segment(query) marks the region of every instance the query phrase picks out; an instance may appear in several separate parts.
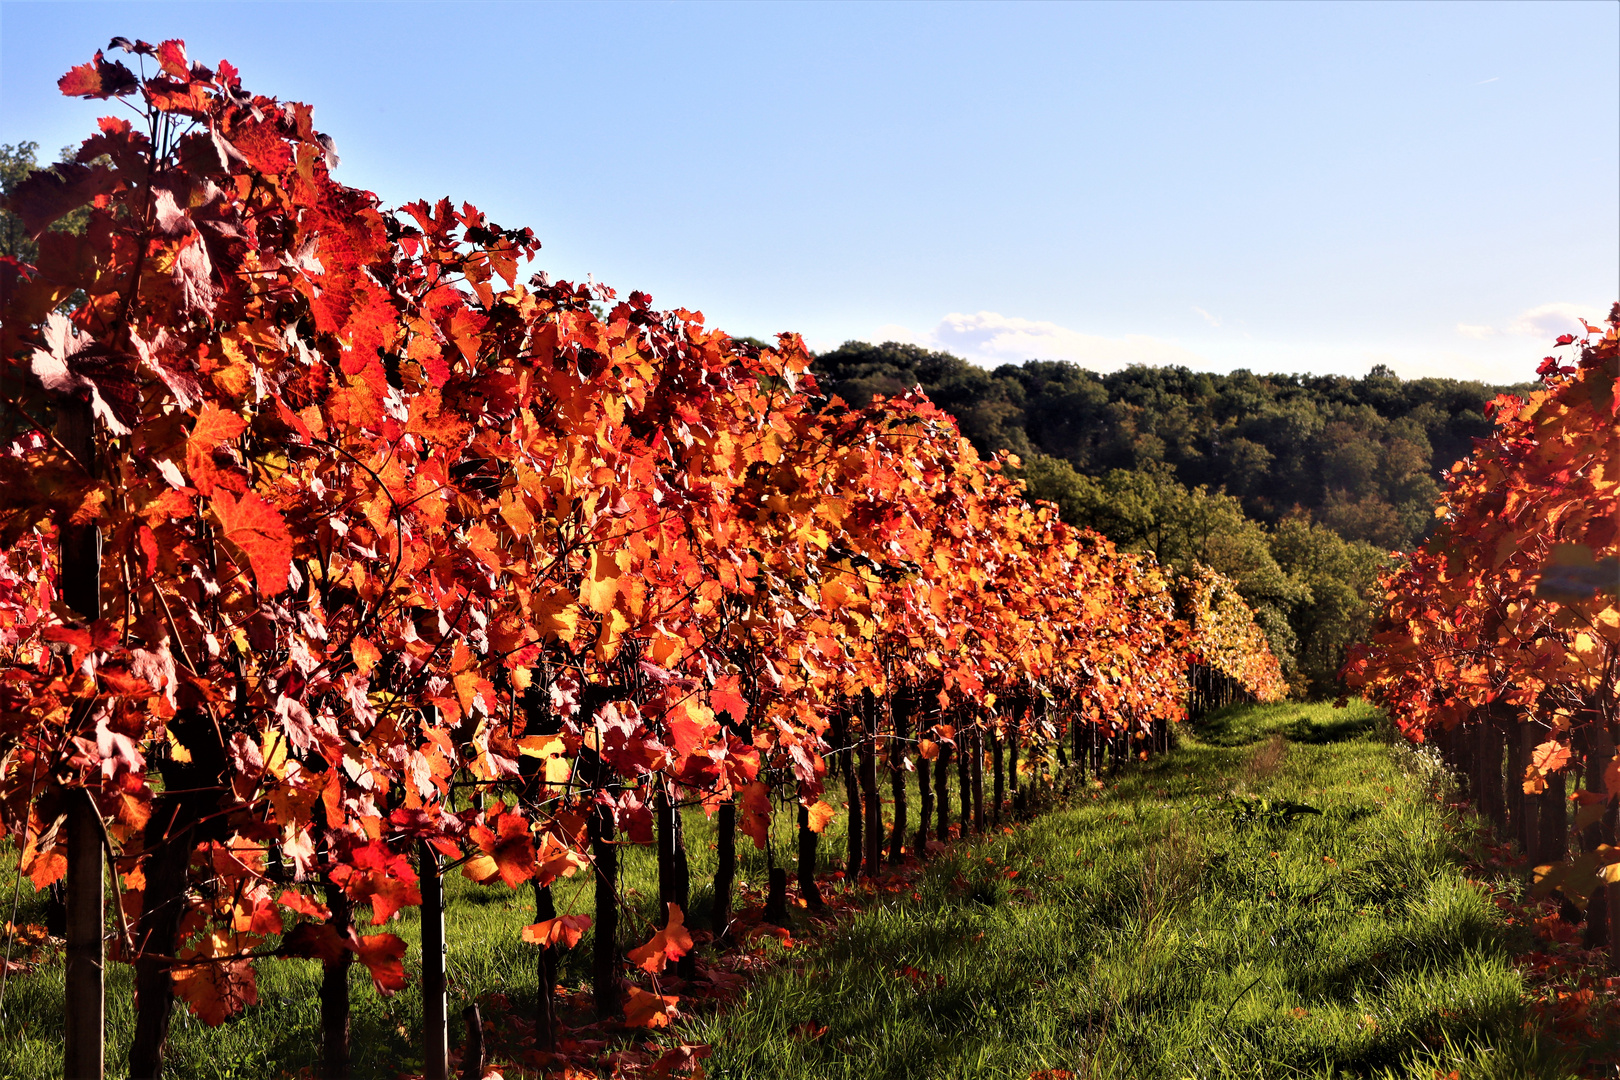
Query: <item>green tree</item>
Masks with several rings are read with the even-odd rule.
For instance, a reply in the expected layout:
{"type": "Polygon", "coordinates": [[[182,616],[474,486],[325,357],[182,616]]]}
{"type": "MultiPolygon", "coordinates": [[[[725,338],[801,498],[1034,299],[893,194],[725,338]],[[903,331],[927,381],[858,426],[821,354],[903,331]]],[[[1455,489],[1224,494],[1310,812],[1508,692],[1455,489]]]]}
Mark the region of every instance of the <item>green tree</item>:
{"type": "MultiPolygon", "coordinates": [[[[16,186],[41,167],[37,160],[38,142],[23,141],[16,144],[0,144],[0,193],[8,198],[16,186]]],[[[9,256],[24,262],[33,262],[38,256],[38,244],[24,231],[21,219],[7,210],[0,207],[0,256],[9,256]]],[[[89,207],[80,207],[52,224],[51,229],[74,233],[81,233],[89,220],[89,207]]],[[[71,161],[76,153],[72,148],[64,148],[59,158],[63,162],[71,161]]]]}
{"type": "Polygon", "coordinates": [[[1021,472],[1031,496],[1054,503],[1064,521],[1098,530],[1126,549],[1153,553],[1162,563],[1185,575],[1201,563],[1233,578],[1276,654],[1293,691],[1299,696],[1331,696],[1338,692],[1337,675],[1349,646],[1364,634],[1370,617],[1369,596],[1389,550],[1363,540],[1349,540],[1303,511],[1291,514],[1271,529],[1247,516],[1237,498],[1201,487],[1187,488],[1163,465],[1144,470],[1114,470],[1100,478],[1086,477],[1065,460],[1038,454],[1024,461],[1021,472]]]}
{"type": "Polygon", "coordinates": [[[1303,690],[1311,696],[1329,696],[1339,692],[1338,674],[1350,645],[1364,636],[1370,623],[1372,591],[1376,588],[1378,572],[1387,560],[1387,551],[1362,540],[1346,540],[1333,530],[1301,513],[1287,516],[1271,533],[1271,552],[1285,573],[1308,588],[1309,596],[1293,610],[1291,622],[1298,636],[1296,663],[1303,690]]]}
{"type": "MultiPolygon", "coordinates": [[[[24,141],[17,144],[0,144],[0,192],[8,197],[19,183],[38,168],[36,157],[38,142],[24,141]]],[[[8,210],[0,209],[0,256],[8,256],[31,263],[37,255],[37,246],[24,232],[21,220],[8,210]]]]}
{"type": "Polygon", "coordinates": [[[1239,500],[1246,516],[1272,527],[1300,507],[1344,536],[1388,549],[1413,547],[1431,527],[1439,471],[1467,454],[1474,438],[1488,433],[1483,405],[1502,388],[1444,379],[1402,380],[1383,368],[1364,377],[1198,373],[1179,367],[1134,367],[1102,376],[1066,362],[1032,360],[987,370],[947,353],[906,344],[849,342],[815,360],[822,387],[854,403],[920,386],[935,402],[956,416],[965,434],[983,454],[1006,448],[1031,461],[1038,454],[1064,460],[1079,474],[1100,478],[1113,469],[1137,470],[1166,465],[1183,486],[1226,492],[1239,500]]]}
{"type": "Polygon", "coordinates": [[[1125,549],[1152,553],[1161,564],[1189,576],[1197,565],[1209,566],[1234,580],[1292,683],[1296,634],[1289,621],[1293,608],[1309,600],[1309,589],[1284,571],[1270,552],[1270,539],[1264,526],[1246,515],[1239,500],[1227,494],[1181,484],[1167,464],[1136,470],[1114,469],[1098,480],[1078,474],[1067,462],[1038,455],[1025,464],[1022,473],[1032,496],[1057,503],[1060,515],[1068,522],[1097,530],[1125,549]]]}

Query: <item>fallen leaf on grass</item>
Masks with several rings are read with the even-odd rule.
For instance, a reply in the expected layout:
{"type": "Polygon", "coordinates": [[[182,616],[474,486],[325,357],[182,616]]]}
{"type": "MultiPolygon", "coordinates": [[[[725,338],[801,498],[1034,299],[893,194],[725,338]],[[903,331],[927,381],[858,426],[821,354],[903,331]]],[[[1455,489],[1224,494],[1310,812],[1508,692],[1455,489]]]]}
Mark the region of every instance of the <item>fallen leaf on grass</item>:
{"type": "Polygon", "coordinates": [[[660,1028],[669,1026],[679,996],[652,993],[630,985],[626,990],[624,1003],[625,1023],[628,1027],[660,1028]]]}
{"type": "Polygon", "coordinates": [[[708,1044],[682,1044],[665,1052],[653,1065],[649,1076],[656,1078],[668,1078],[677,1071],[702,1068],[697,1064],[700,1060],[709,1057],[713,1050],[708,1044]]]}

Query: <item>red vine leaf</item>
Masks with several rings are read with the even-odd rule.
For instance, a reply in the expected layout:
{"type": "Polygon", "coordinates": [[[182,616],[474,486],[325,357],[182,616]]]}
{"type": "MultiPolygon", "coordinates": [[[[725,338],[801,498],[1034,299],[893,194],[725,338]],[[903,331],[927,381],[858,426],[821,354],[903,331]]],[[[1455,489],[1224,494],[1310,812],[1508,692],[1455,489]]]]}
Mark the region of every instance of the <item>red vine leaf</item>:
{"type": "Polygon", "coordinates": [[[273,596],[286,589],[291,565],[293,543],[285,521],[279,512],[255,492],[248,492],[238,501],[228,491],[220,490],[215,493],[212,503],[226,537],[246,555],[251,565],[256,583],[262,595],[273,596]]]}
{"type": "Polygon", "coordinates": [[[668,919],[665,926],[656,932],[648,942],[628,952],[627,957],[631,963],[649,973],[655,974],[663,970],[666,962],[678,960],[693,948],[693,940],[684,926],[684,917],[680,907],[673,903],[667,903],[668,919]]]}

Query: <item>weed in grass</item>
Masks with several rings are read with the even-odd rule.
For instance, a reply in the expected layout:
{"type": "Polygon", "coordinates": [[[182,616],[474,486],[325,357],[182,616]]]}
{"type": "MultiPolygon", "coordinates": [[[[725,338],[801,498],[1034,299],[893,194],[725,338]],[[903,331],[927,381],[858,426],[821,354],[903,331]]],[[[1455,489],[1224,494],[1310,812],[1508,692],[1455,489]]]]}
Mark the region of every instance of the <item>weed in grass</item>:
{"type": "Polygon", "coordinates": [[[1253,784],[1269,779],[1278,769],[1286,752],[1286,741],[1280,733],[1274,731],[1266,741],[1250,755],[1243,768],[1243,778],[1246,784],[1253,784]]]}

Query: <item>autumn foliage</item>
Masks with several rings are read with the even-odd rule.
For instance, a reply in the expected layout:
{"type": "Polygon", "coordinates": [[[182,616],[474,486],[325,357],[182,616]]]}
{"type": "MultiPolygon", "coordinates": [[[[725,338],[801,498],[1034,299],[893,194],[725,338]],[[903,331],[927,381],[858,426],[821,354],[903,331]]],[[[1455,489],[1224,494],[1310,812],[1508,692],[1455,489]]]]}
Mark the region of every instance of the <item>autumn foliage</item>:
{"type": "MultiPolygon", "coordinates": [[[[67,792],[90,791],[117,860],[121,959],[142,963],[210,1024],[256,1001],[253,962],[275,955],[362,962],[385,993],[404,986],[403,941],[384,927],[401,907],[420,904],[423,850],[480,883],[541,886],[592,867],[592,840],[652,843],[658,800],[735,810],[738,829],[761,844],[776,804],[798,801],[824,826],[830,726],[859,700],[918,702],[908,735],[879,707],[859,737],[900,769],[917,738],[958,746],[974,730],[1052,746],[1089,724],[1128,733],[1181,718],[1190,645],[1164,574],[1149,561],[1067,527],[960,437],[953,421],[916,393],[854,409],[818,394],[797,335],[762,350],[706,326],[700,313],[656,310],[647,296],[523,275],[540,243],[447,200],[392,209],[332,178],[337,159],[306,106],[248,93],[231,64],[203,67],[175,40],[155,46],[116,40],[144,70],[98,55],[60,80],[64,94],[132,103],[145,124],[107,117],[70,164],[34,174],[7,203],[41,245],[37,265],[3,264],[4,406],[16,437],[0,459],[0,815],[38,888],[62,877],[57,827],[67,792]],[[99,577],[77,577],[71,549],[99,540],[99,577]],[[83,234],[49,231],[50,222],[82,205],[92,209],[83,234]]],[[[629,962],[651,973],[693,948],[679,907],[629,962]]],[[[576,944],[590,921],[568,915],[535,923],[524,938],[547,948],[576,944]]],[[[629,1008],[654,1024],[674,999],[631,990],[629,1008]]],[[[1243,672],[1264,641],[1238,634],[1219,646],[1243,672]]],[[[1251,676],[1263,696],[1276,669],[1260,659],[1251,676]]]]}
{"type": "Polygon", "coordinates": [[[1236,581],[1210,568],[1198,567],[1196,575],[1187,581],[1193,640],[1201,661],[1233,681],[1258,702],[1274,702],[1285,696],[1287,688],[1280,667],[1252,613],[1239,595],[1236,581]]]}
{"type": "MultiPolygon", "coordinates": [[[[1407,737],[1423,742],[1505,725],[1510,756],[1509,801],[1515,806],[1550,791],[1558,804],[1546,811],[1563,821],[1564,773],[1585,760],[1587,788],[1578,794],[1577,829],[1595,824],[1620,792],[1620,773],[1612,764],[1620,693],[1620,398],[1615,393],[1620,354],[1620,310],[1617,305],[1606,328],[1586,326],[1586,336],[1563,335],[1556,344],[1570,356],[1545,358],[1538,371],[1542,383],[1526,400],[1504,394],[1492,403],[1495,431],[1449,471],[1432,539],[1384,576],[1384,603],[1369,644],[1355,648],[1344,673],[1348,682],[1387,707],[1407,737]]],[[[1592,838],[1565,891],[1584,902],[1601,868],[1616,862],[1612,837],[1592,838]]],[[[1550,864],[1563,861],[1562,835],[1554,831],[1554,848],[1541,856],[1550,864]]],[[[1501,750],[1491,741],[1484,752],[1500,766],[1501,750]]]]}

